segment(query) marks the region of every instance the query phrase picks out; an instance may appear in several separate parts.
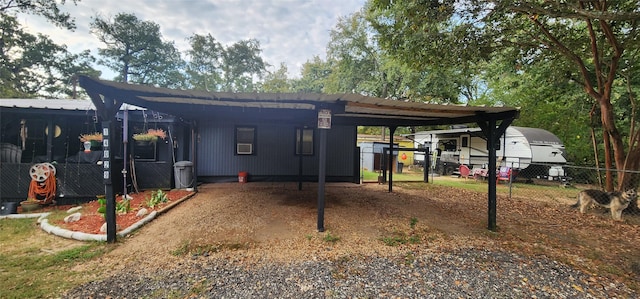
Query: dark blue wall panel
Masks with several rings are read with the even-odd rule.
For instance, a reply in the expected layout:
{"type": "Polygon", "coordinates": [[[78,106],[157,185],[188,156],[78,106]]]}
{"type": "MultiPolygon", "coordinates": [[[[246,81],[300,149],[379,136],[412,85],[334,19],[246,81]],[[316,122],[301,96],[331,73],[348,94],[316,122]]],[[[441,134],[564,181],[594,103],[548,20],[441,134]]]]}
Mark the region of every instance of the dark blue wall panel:
{"type": "MultiPolygon", "coordinates": [[[[241,171],[245,171],[254,176],[296,176],[299,172],[299,157],[295,155],[295,126],[280,124],[263,124],[259,125],[250,123],[237,124],[241,126],[254,126],[256,130],[256,140],[255,155],[235,155],[235,132],[236,124],[215,122],[200,123],[197,148],[198,154],[198,176],[235,176],[241,171]]],[[[355,127],[334,126],[328,133],[328,143],[327,176],[353,176],[354,150],[356,144],[356,131],[355,127]]],[[[314,176],[318,174],[318,154],[319,138],[316,130],[314,141],[314,156],[303,156],[303,175],[314,176]]]]}

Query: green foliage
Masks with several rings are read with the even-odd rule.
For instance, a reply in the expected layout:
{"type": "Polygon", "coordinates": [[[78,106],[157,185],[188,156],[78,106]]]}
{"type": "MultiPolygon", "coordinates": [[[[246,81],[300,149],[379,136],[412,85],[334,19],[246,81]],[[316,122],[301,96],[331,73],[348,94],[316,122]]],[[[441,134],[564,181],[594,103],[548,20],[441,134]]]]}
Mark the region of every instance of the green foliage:
{"type": "Polygon", "coordinates": [[[105,217],[106,210],[106,206],[107,200],[104,196],[98,196],[97,199],[99,206],[96,212],[102,214],[103,217],[105,217]]]}
{"type": "Polygon", "coordinates": [[[339,241],[340,239],[340,237],[331,234],[330,231],[327,231],[323,237],[323,241],[326,242],[331,243],[335,243],[339,241]]]}
{"type": "Polygon", "coordinates": [[[168,198],[166,193],[165,193],[160,189],[156,191],[151,192],[150,198],[147,201],[147,206],[151,208],[155,207],[156,206],[161,203],[165,203],[168,202],[168,198]]]}
{"type": "MultiPolygon", "coordinates": [[[[76,28],[74,21],[68,12],[64,12],[61,5],[65,4],[65,1],[35,0],[22,0],[18,1],[2,0],[0,3],[0,14],[8,14],[14,12],[19,12],[29,14],[43,16],[47,21],[56,26],[67,29],[72,30],[76,28]]],[[[80,0],[71,0],[74,5],[80,0]]]]}
{"type": "Polygon", "coordinates": [[[308,62],[303,69],[300,85],[311,85],[311,89],[320,90],[326,93],[353,92],[378,97],[396,99],[407,99],[434,103],[451,102],[456,103],[462,90],[458,77],[453,77],[453,73],[443,74],[449,69],[432,69],[416,68],[413,63],[400,60],[379,47],[375,31],[366,17],[364,12],[360,11],[349,16],[341,18],[331,31],[331,39],[327,47],[327,62],[321,62],[317,56],[313,62],[308,62]]]}
{"type": "Polygon", "coordinates": [[[120,214],[124,214],[128,213],[131,209],[130,204],[130,200],[124,199],[119,202],[116,202],[116,213],[120,214]]]}
{"type": "Polygon", "coordinates": [[[261,91],[266,92],[278,92],[282,93],[287,92],[291,92],[292,90],[291,82],[287,77],[287,68],[285,63],[281,63],[280,68],[274,72],[270,72],[266,75],[264,80],[262,84],[261,91]]]}
{"type": "Polygon", "coordinates": [[[186,72],[188,76],[189,87],[200,90],[211,91],[219,91],[222,83],[222,75],[221,71],[222,57],[224,52],[224,48],[211,34],[203,35],[194,34],[189,39],[191,48],[186,52],[190,60],[186,66],[186,72]]]}
{"type": "Polygon", "coordinates": [[[237,42],[225,49],[222,58],[222,72],[223,76],[222,85],[222,91],[233,92],[247,92],[254,91],[259,89],[259,84],[254,81],[254,77],[262,78],[266,71],[267,64],[260,55],[262,51],[259,41],[255,39],[249,39],[237,42]]]}
{"type": "Polygon", "coordinates": [[[314,56],[313,59],[309,60],[302,65],[301,74],[301,78],[292,81],[294,91],[299,92],[309,92],[320,93],[324,92],[324,86],[328,77],[331,73],[332,69],[329,63],[324,61],[319,56],[314,56]]]}
{"type": "MultiPolygon", "coordinates": [[[[195,34],[189,38],[191,47],[186,54],[191,58],[186,68],[189,86],[200,90],[238,92],[260,90],[261,86],[254,78],[263,78],[269,65],[263,60],[259,41],[255,39],[242,40],[225,48],[210,35],[201,35],[195,34]]],[[[272,84],[277,81],[282,79],[282,70],[278,70],[267,79],[271,82],[267,91],[274,91],[272,84]]],[[[282,88],[278,82],[278,88],[282,88]]]]}
{"type": "MultiPolygon", "coordinates": [[[[424,172],[415,172],[411,173],[407,172],[403,172],[402,174],[393,173],[393,178],[394,182],[416,182],[424,180],[424,172]]],[[[363,181],[377,181],[380,174],[374,171],[362,170],[361,175],[363,181]]]]}
{"type": "Polygon", "coordinates": [[[431,2],[372,0],[367,7],[367,17],[375,28],[380,46],[394,56],[420,70],[445,70],[443,78],[462,86],[475,81],[479,97],[466,97],[473,103],[505,104],[522,107],[521,119],[516,123],[546,129],[558,135],[566,144],[570,161],[579,164],[594,164],[593,151],[586,151],[591,145],[591,128],[595,128],[596,144],[602,146],[603,131],[611,132],[611,148],[602,148],[599,160],[606,156],[614,157],[614,164],[605,167],[639,169],[640,165],[635,158],[640,152],[640,146],[627,144],[634,134],[629,128],[638,127],[633,114],[640,70],[636,66],[640,60],[640,40],[638,36],[640,14],[634,1],[596,2],[565,3],[550,6],[548,2],[472,1],[462,5],[453,0],[431,2]],[[595,102],[594,121],[589,121],[589,114],[595,102]],[[608,120],[600,125],[599,120],[608,120]]]}
{"type": "Polygon", "coordinates": [[[80,74],[96,75],[100,73],[92,69],[90,65],[94,60],[88,51],[77,54],[70,54],[64,45],[57,45],[49,38],[41,34],[34,35],[27,32],[20,26],[15,17],[0,13],[0,36],[2,36],[0,46],[0,97],[57,97],[61,94],[72,95],[72,90],[69,81],[74,75],[80,74]]]}
{"type": "Polygon", "coordinates": [[[418,221],[419,220],[415,217],[412,217],[410,220],[410,227],[413,231],[414,230],[416,225],[418,221]]]}
{"type": "Polygon", "coordinates": [[[406,237],[404,236],[387,236],[382,238],[381,239],[381,240],[385,245],[390,246],[397,246],[401,244],[405,244],[406,242],[406,237]]]}
{"type": "Polygon", "coordinates": [[[410,230],[408,234],[402,231],[395,231],[389,236],[385,236],[379,239],[386,245],[389,246],[397,246],[407,244],[417,244],[421,242],[421,237],[416,233],[415,228],[417,224],[418,220],[416,217],[412,217],[409,222],[410,230]]]}
{"type": "MultiPolygon", "coordinates": [[[[125,199],[122,200],[116,203],[115,210],[117,214],[125,214],[130,211],[131,207],[130,206],[130,201],[125,199]]],[[[103,217],[105,217],[106,211],[106,207],[107,199],[103,196],[98,196],[97,199],[99,206],[96,212],[102,214],[103,217]]]]}
{"type": "Polygon", "coordinates": [[[520,65],[513,65],[513,62],[506,58],[501,60],[497,59],[487,65],[487,71],[485,77],[492,92],[483,103],[492,105],[499,104],[521,107],[521,114],[519,119],[515,120],[513,125],[529,127],[537,127],[546,129],[558,136],[565,146],[565,156],[569,162],[579,165],[593,166],[594,157],[591,142],[589,114],[593,104],[582,88],[563,73],[563,67],[551,62],[540,62],[526,66],[520,65]]]}
{"type": "Polygon", "coordinates": [[[96,16],[91,24],[91,32],[107,47],[98,49],[98,53],[102,58],[99,63],[108,67],[119,74],[116,80],[141,84],[152,84],[164,87],[175,88],[184,86],[184,78],[181,72],[184,66],[184,62],[173,42],[167,42],[163,41],[159,26],[156,22],[139,20],[134,14],[119,13],[111,20],[96,16]]]}

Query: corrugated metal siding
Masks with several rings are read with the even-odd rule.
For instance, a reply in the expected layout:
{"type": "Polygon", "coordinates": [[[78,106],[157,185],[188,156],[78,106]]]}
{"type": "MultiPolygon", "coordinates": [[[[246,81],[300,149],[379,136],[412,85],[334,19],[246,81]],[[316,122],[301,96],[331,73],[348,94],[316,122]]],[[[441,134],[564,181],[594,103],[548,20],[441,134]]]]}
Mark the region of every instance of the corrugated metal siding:
{"type": "Polygon", "coordinates": [[[354,155],[354,149],[356,146],[356,129],[353,127],[336,127],[332,128],[328,137],[327,166],[327,175],[332,176],[348,176],[353,175],[354,155]]]}
{"type": "MultiPolygon", "coordinates": [[[[246,171],[253,175],[265,176],[270,175],[297,175],[299,171],[299,158],[294,154],[295,148],[295,126],[289,125],[272,125],[266,124],[256,125],[256,155],[235,155],[235,124],[214,122],[200,124],[199,131],[200,136],[198,144],[198,176],[235,176],[240,171],[246,171]]],[[[333,127],[328,133],[327,164],[327,176],[349,176],[353,174],[355,139],[356,141],[356,131],[354,127],[333,127]]],[[[303,175],[317,175],[319,136],[316,131],[314,143],[314,156],[303,156],[303,175]]],[[[248,123],[242,126],[253,126],[248,123]]]]}
{"type": "Polygon", "coordinates": [[[237,166],[234,157],[233,147],[234,137],[234,126],[230,124],[216,123],[207,123],[200,125],[198,129],[197,158],[198,163],[197,168],[199,176],[208,176],[229,175],[233,173],[230,169],[234,168],[237,174],[237,166]]]}

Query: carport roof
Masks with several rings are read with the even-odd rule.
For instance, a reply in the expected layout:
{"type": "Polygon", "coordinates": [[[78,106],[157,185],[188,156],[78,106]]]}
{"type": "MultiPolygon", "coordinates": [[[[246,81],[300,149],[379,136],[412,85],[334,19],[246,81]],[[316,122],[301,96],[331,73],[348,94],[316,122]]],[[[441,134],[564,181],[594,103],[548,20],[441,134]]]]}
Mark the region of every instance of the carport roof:
{"type": "Polygon", "coordinates": [[[94,99],[97,94],[117,101],[135,105],[189,119],[195,119],[207,116],[207,112],[217,109],[228,109],[242,111],[253,109],[262,111],[272,109],[310,111],[326,108],[333,110],[332,122],[336,124],[378,126],[412,126],[469,123],[493,119],[497,121],[518,118],[519,109],[511,107],[493,107],[458,105],[444,105],[386,99],[350,93],[329,94],[311,93],[246,93],[210,92],[191,90],[181,90],[122,83],[80,76],[80,84],[94,99]]]}

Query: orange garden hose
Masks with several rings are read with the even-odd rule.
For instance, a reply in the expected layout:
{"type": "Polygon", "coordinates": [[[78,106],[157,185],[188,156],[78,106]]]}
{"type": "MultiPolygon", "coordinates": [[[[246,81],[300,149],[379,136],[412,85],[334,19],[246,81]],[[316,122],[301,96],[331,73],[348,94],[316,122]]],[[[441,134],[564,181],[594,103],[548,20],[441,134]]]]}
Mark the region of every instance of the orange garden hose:
{"type": "Polygon", "coordinates": [[[39,203],[43,205],[51,203],[54,199],[56,194],[56,180],[55,175],[51,174],[43,182],[39,182],[35,180],[32,180],[29,187],[28,198],[31,199],[35,199],[39,201],[39,203]],[[41,200],[39,198],[45,198],[41,200]]]}

